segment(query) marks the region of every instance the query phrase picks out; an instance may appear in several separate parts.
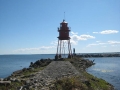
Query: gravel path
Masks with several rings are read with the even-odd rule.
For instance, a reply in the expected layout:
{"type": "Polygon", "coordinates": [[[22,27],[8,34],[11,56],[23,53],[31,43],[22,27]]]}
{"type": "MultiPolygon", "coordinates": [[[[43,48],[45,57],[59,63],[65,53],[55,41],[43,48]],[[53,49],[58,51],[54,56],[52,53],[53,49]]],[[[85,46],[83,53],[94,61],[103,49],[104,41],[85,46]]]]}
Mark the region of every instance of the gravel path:
{"type": "Polygon", "coordinates": [[[37,73],[34,77],[27,81],[26,82],[29,87],[29,89],[32,88],[36,88],[36,90],[39,90],[41,87],[41,90],[50,90],[48,89],[47,89],[47,85],[48,87],[51,83],[53,81],[59,78],[73,76],[80,75],[80,71],[79,73],[72,64],[68,61],[52,61],[45,69],[37,73]]]}

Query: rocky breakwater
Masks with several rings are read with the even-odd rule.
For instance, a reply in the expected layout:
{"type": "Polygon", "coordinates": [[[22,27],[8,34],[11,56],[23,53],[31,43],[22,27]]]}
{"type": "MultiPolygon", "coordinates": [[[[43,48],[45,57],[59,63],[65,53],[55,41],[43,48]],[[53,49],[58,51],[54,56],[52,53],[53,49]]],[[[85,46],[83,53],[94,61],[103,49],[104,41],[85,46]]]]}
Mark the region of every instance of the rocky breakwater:
{"type": "Polygon", "coordinates": [[[80,74],[75,68],[69,61],[54,61],[50,63],[45,69],[40,72],[37,73],[34,77],[27,81],[28,83],[26,84],[30,87],[28,88],[36,88],[38,90],[48,90],[54,87],[55,86],[51,83],[55,81],[56,81],[56,80],[64,77],[68,77],[77,75],[81,75],[80,74]]]}
{"type": "Polygon", "coordinates": [[[2,77],[0,80],[0,90],[10,90],[8,89],[15,90],[24,90],[19,88],[21,88],[25,86],[26,86],[27,80],[31,79],[30,78],[35,76],[37,72],[41,71],[42,70],[54,60],[52,59],[39,59],[41,60],[37,60],[37,61],[33,63],[34,62],[31,62],[29,67],[27,68],[23,68],[22,70],[18,70],[14,72],[9,76],[3,79],[2,77]]]}
{"type": "Polygon", "coordinates": [[[74,60],[68,60],[77,68],[75,69],[79,69],[79,71],[83,71],[84,70],[85,72],[86,68],[87,68],[95,64],[94,61],[94,60],[85,59],[83,58],[75,57],[74,60]]]}
{"type": "Polygon", "coordinates": [[[4,79],[3,81],[10,81],[11,83],[6,85],[0,84],[0,90],[10,90],[8,89],[15,90],[113,90],[112,86],[108,83],[102,80],[103,85],[98,85],[101,84],[101,80],[96,78],[95,77],[88,74],[85,71],[86,68],[94,64],[93,61],[86,60],[82,58],[76,57],[72,58],[74,59],[62,59],[58,61],[50,59],[42,59],[35,62],[34,64],[32,61],[29,68],[25,68],[21,70],[15,72],[10,76],[4,79]],[[96,85],[97,87],[94,86],[96,85]],[[104,86],[106,87],[103,87],[104,86]]]}

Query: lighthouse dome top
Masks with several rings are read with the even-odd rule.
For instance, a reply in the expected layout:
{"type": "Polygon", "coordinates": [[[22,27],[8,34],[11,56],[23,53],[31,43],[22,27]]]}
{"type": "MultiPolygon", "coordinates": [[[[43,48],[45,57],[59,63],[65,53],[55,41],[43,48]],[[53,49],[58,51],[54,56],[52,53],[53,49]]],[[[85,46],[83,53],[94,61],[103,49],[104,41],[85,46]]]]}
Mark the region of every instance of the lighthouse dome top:
{"type": "Polygon", "coordinates": [[[63,18],[63,22],[61,23],[67,23],[63,18]]]}

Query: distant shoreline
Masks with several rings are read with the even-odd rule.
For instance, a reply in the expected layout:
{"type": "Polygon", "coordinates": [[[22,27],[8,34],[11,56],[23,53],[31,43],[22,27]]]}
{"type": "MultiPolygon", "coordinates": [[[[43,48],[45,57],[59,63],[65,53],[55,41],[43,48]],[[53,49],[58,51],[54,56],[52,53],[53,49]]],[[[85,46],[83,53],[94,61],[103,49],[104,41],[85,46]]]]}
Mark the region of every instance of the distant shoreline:
{"type": "Polygon", "coordinates": [[[120,57],[120,53],[88,53],[84,54],[77,54],[77,56],[81,57],[86,58],[99,57],[120,57]]]}
{"type": "MultiPolygon", "coordinates": [[[[114,55],[115,54],[119,54],[120,55],[120,52],[98,52],[100,53],[97,52],[95,53],[75,53],[78,55],[88,55],[86,54],[90,55],[101,54],[101,55],[104,54],[104,55],[109,54],[114,55]]],[[[54,53],[47,54],[49,53],[45,54],[0,54],[0,56],[5,55],[57,55],[54,53]]],[[[120,56],[119,56],[119,57],[120,57],[120,56]]]]}

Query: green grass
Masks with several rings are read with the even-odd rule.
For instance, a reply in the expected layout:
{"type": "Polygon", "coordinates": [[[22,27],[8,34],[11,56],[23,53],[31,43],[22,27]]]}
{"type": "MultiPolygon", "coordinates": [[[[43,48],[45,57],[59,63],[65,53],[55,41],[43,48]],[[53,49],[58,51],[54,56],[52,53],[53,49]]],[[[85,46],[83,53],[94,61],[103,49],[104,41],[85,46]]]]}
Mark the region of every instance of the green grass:
{"type": "Polygon", "coordinates": [[[34,70],[27,70],[22,73],[23,75],[27,76],[34,73],[44,69],[46,67],[41,67],[37,68],[34,68],[34,70]]]}
{"type": "Polygon", "coordinates": [[[53,83],[54,85],[54,90],[112,90],[109,86],[107,82],[101,79],[99,79],[87,73],[84,73],[84,75],[87,75],[85,77],[90,84],[91,85],[87,85],[85,82],[81,81],[81,78],[83,78],[79,76],[75,77],[68,78],[64,78],[57,80],[53,83]]]}
{"type": "Polygon", "coordinates": [[[83,72],[83,74],[89,81],[91,85],[91,88],[94,90],[98,89],[99,90],[99,89],[102,90],[110,90],[110,84],[104,80],[102,79],[100,79],[91,75],[91,74],[86,73],[88,72],[83,72]]]}
{"type": "Polygon", "coordinates": [[[88,90],[87,86],[82,83],[78,78],[79,77],[72,77],[70,78],[65,78],[58,80],[55,82],[54,83],[55,89],[53,90],[77,90],[75,89],[80,90],[88,90]]]}

